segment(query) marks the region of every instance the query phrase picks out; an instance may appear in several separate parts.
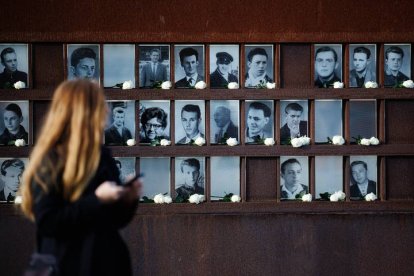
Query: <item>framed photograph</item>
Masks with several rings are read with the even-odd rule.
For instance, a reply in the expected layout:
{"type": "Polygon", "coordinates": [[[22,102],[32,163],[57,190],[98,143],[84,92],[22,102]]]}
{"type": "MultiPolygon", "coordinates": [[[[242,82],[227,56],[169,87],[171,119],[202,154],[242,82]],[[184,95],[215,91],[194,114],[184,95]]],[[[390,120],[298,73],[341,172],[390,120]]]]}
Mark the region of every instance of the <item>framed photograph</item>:
{"type": "Polygon", "coordinates": [[[350,200],[364,200],[364,197],[368,194],[373,193],[377,196],[377,156],[350,156],[350,175],[351,173],[350,181],[350,200]]]}
{"type": "Polygon", "coordinates": [[[260,144],[265,138],[274,138],[274,120],[273,116],[274,112],[273,104],[273,100],[246,100],[245,125],[246,125],[245,136],[245,144],[260,144]]]}
{"type": "Polygon", "coordinates": [[[132,81],[133,85],[133,88],[135,88],[135,44],[103,44],[104,68],[104,78],[103,83],[105,88],[122,88],[122,84],[126,81],[132,81]]]}
{"type": "Polygon", "coordinates": [[[327,137],[331,138],[336,135],[343,136],[342,105],[342,100],[315,100],[315,137],[314,139],[316,143],[328,143],[327,137]]]}
{"type": "Polygon", "coordinates": [[[115,161],[120,173],[120,177],[121,183],[126,183],[127,181],[127,177],[133,175],[135,175],[136,171],[135,168],[136,162],[136,158],[134,157],[114,157],[115,161]]]}
{"type": "Polygon", "coordinates": [[[0,202],[14,202],[16,195],[19,195],[19,189],[21,182],[21,177],[28,163],[28,158],[0,158],[0,169],[1,167],[0,174],[0,202]]]}
{"type": "Polygon", "coordinates": [[[67,44],[67,69],[68,75],[67,77],[69,80],[74,79],[91,79],[96,80],[99,84],[100,78],[100,48],[99,44],[67,44]]]}
{"type": "Polygon", "coordinates": [[[376,45],[374,44],[349,44],[349,87],[365,87],[365,83],[369,81],[374,82],[378,82],[376,75],[377,69],[377,65],[376,56],[377,58],[376,45]]]}
{"type": "Polygon", "coordinates": [[[163,139],[170,140],[170,101],[166,100],[149,100],[147,101],[140,101],[140,143],[147,144],[157,144],[163,139]]]}
{"type": "Polygon", "coordinates": [[[140,172],[144,174],[144,180],[146,184],[143,186],[142,195],[147,197],[152,200],[156,194],[166,194],[171,195],[170,190],[170,157],[141,157],[139,163],[140,161],[140,172]]]}
{"type": "Polygon", "coordinates": [[[174,55],[175,65],[174,69],[175,88],[189,88],[194,87],[197,82],[201,81],[205,81],[205,74],[204,45],[198,44],[200,45],[174,45],[174,55]]]}
{"type": "Polygon", "coordinates": [[[315,87],[326,88],[333,87],[334,82],[342,82],[342,44],[315,44],[314,47],[314,75],[315,87]]]}
{"type": "Polygon", "coordinates": [[[350,137],[359,138],[357,137],[365,138],[369,138],[373,136],[377,137],[377,122],[376,111],[377,109],[376,100],[350,100],[350,137]]]}
{"type": "Polygon", "coordinates": [[[247,88],[259,88],[264,85],[268,82],[273,83],[275,78],[274,77],[274,50],[273,45],[269,44],[263,44],[261,45],[245,45],[245,62],[246,60],[245,69],[246,74],[245,77],[245,82],[244,86],[247,88]]]}
{"type": "Polygon", "coordinates": [[[190,195],[195,194],[200,194],[204,195],[205,191],[205,157],[175,157],[175,190],[176,198],[187,199],[190,195]]]}
{"type": "Polygon", "coordinates": [[[239,141],[239,100],[210,100],[210,139],[211,143],[218,144],[226,144],[227,138],[235,138],[239,141]]]}
{"type": "Polygon", "coordinates": [[[280,100],[280,140],[281,144],[289,144],[290,139],[303,136],[305,135],[308,136],[308,100],[280,100]]]}
{"type": "Polygon", "coordinates": [[[201,100],[179,100],[175,102],[175,144],[189,144],[195,141],[199,137],[205,138],[205,102],[201,100]]]}
{"type": "Polygon", "coordinates": [[[0,146],[15,146],[15,141],[18,139],[24,139],[26,145],[28,144],[29,140],[28,132],[29,128],[29,101],[15,101],[11,102],[5,101],[0,101],[0,146]]]}
{"type": "Polygon", "coordinates": [[[139,45],[139,87],[146,88],[154,88],[158,85],[165,81],[170,81],[170,46],[157,44],[158,45],[139,45]]]}
{"type": "Polygon", "coordinates": [[[222,88],[227,89],[228,84],[231,82],[239,83],[239,45],[210,45],[210,72],[210,88],[222,88]]]}
{"type": "Polygon", "coordinates": [[[405,81],[411,79],[411,44],[384,44],[384,87],[395,87],[401,84],[405,81]]]}
{"type": "Polygon", "coordinates": [[[343,156],[315,156],[315,198],[317,199],[321,198],[321,194],[327,193],[332,194],[337,191],[343,191],[343,156]]]}
{"type": "Polygon", "coordinates": [[[135,101],[108,101],[108,104],[110,112],[107,123],[107,126],[105,130],[105,145],[127,145],[127,140],[131,139],[135,139],[135,101]]]}
{"type": "Polygon", "coordinates": [[[280,159],[281,168],[280,171],[280,198],[283,200],[293,200],[304,195],[305,194],[309,193],[309,175],[308,156],[281,156],[280,159]]]}
{"type": "Polygon", "coordinates": [[[15,83],[19,82],[23,82],[25,86],[23,87],[28,88],[29,84],[29,55],[28,44],[0,44],[0,89],[13,89],[15,83]]]}
{"type": "Polygon", "coordinates": [[[212,156],[211,159],[211,200],[219,200],[227,194],[231,193],[235,195],[240,195],[240,157],[222,157],[212,156]]]}

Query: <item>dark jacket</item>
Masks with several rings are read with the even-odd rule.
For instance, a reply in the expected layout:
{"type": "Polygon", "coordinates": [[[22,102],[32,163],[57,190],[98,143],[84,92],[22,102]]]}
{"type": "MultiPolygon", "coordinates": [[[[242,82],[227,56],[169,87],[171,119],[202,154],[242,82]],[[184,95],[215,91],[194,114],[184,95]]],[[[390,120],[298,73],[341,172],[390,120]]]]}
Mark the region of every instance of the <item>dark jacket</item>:
{"type": "Polygon", "coordinates": [[[322,82],[319,78],[319,76],[315,81],[315,86],[321,88],[326,88],[333,87],[334,82],[341,81],[341,79],[340,79],[334,74],[333,78],[330,80],[326,82],[322,82]]]}
{"type": "Polygon", "coordinates": [[[371,71],[372,70],[367,70],[364,78],[360,80],[364,83],[362,83],[358,84],[358,77],[357,73],[355,69],[354,69],[350,71],[349,79],[349,83],[350,87],[362,87],[369,81],[376,81],[376,77],[375,72],[371,71]]]}
{"type": "MultiPolygon", "coordinates": [[[[353,184],[350,188],[350,197],[356,199],[360,199],[364,197],[366,195],[362,195],[359,189],[357,184],[353,184]]],[[[367,194],[372,193],[377,194],[376,189],[376,182],[371,180],[369,180],[368,183],[367,194]]]]}
{"type": "Polygon", "coordinates": [[[7,88],[14,88],[13,86],[16,82],[20,81],[24,82],[26,87],[28,87],[27,84],[27,74],[24,72],[16,70],[15,72],[11,72],[6,69],[4,69],[4,70],[0,75],[0,88],[4,89],[7,88]]]}
{"type": "Polygon", "coordinates": [[[155,74],[152,71],[152,62],[149,62],[143,66],[140,77],[140,87],[152,87],[155,82],[160,81],[167,81],[168,79],[166,66],[163,64],[159,63],[157,64],[157,68],[155,74]]]}
{"type": "Polygon", "coordinates": [[[397,75],[395,76],[391,74],[389,76],[386,71],[384,74],[384,86],[387,87],[392,87],[396,86],[409,79],[406,75],[399,71],[397,75]]]}
{"type": "Polygon", "coordinates": [[[210,76],[210,87],[213,88],[227,88],[228,83],[233,82],[239,83],[238,82],[238,78],[234,75],[230,73],[228,77],[228,81],[221,75],[217,68],[210,76]]]}
{"type": "MultiPolygon", "coordinates": [[[[223,134],[222,138],[236,138],[238,141],[239,139],[239,134],[238,127],[234,125],[232,121],[231,120],[226,130],[223,134]]],[[[214,138],[214,142],[219,143],[221,143],[221,141],[218,141],[218,133],[216,133],[214,138]]]]}
{"type": "Polygon", "coordinates": [[[7,128],[4,131],[0,136],[0,145],[7,145],[10,143],[8,142],[14,141],[18,139],[24,139],[26,144],[28,143],[28,134],[24,127],[20,125],[19,131],[15,134],[16,135],[10,133],[7,128]]]}
{"type": "MultiPolygon", "coordinates": [[[[175,83],[175,88],[191,88],[191,86],[189,82],[187,80],[185,76],[184,78],[183,78],[179,80],[175,83]]],[[[201,75],[199,73],[195,82],[196,83],[200,81],[204,81],[204,77],[201,75]]]]}
{"type": "MultiPolygon", "coordinates": [[[[288,143],[291,136],[289,127],[288,127],[286,123],[280,130],[280,138],[281,144],[286,144],[288,143]]],[[[308,135],[307,128],[307,121],[300,121],[299,128],[299,135],[301,136],[308,135]]]]}
{"type": "Polygon", "coordinates": [[[132,139],[132,136],[130,130],[125,127],[122,128],[122,135],[120,135],[115,126],[111,126],[111,127],[105,130],[105,145],[126,145],[127,140],[132,139]]]}

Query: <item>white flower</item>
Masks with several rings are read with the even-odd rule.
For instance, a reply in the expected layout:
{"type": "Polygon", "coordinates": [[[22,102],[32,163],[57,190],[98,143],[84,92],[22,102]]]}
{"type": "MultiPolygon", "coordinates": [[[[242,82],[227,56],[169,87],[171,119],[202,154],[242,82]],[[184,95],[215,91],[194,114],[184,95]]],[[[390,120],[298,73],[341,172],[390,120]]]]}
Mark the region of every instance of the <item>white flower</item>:
{"type": "Polygon", "coordinates": [[[303,143],[302,139],[298,138],[293,138],[292,140],[291,138],[291,143],[292,147],[293,147],[297,148],[302,146],[303,144],[303,143]]]}
{"type": "Polygon", "coordinates": [[[371,145],[377,145],[381,142],[378,141],[380,140],[375,137],[371,137],[369,140],[371,145]]]}
{"type": "Polygon", "coordinates": [[[167,146],[171,145],[171,141],[166,139],[161,139],[160,144],[162,146],[167,146]]]}
{"type": "Polygon", "coordinates": [[[163,194],[157,194],[156,196],[155,194],[153,201],[154,199],[154,203],[159,204],[165,203],[164,202],[164,198],[163,194]]]}
{"type": "Polygon", "coordinates": [[[273,146],[275,144],[275,140],[272,138],[266,138],[264,141],[264,145],[269,146],[273,146]]]}
{"type": "Polygon", "coordinates": [[[172,198],[169,196],[164,196],[163,199],[164,203],[168,204],[172,203],[172,198]]]}
{"type": "Polygon", "coordinates": [[[136,145],[136,143],[135,139],[128,139],[126,142],[126,143],[128,146],[132,146],[136,145]]]}
{"type": "Polygon", "coordinates": [[[236,82],[229,82],[227,87],[229,88],[227,89],[238,89],[239,88],[239,84],[236,82]]]}
{"type": "Polygon", "coordinates": [[[126,81],[122,84],[122,89],[124,90],[128,89],[132,89],[133,87],[133,82],[130,80],[126,81]]]}
{"type": "Polygon", "coordinates": [[[406,88],[414,88],[414,82],[411,80],[407,80],[403,82],[402,85],[406,88]]]}
{"type": "Polygon", "coordinates": [[[21,81],[16,81],[18,82],[14,83],[14,85],[13,85],[15,89],[24,89],[25,87],[25,83],[21,81]]]}
{"type": "Polygon", "coordinates": [[[299,137],[300,141],[301,139],[302,145],[309,145],[310,143],[310,141],[311,139],[305,135],[306,136],[299,137]]]}
{"type": "Polygon", "coordinates": [[[238,142],[236,138],[228,138],[226,141],[227,145],[232,146],[234,146],[238,144],[238,142]]]}
{"type": "Polygon", "coordinates": [[[343,88],[344,87],[344,83],[339,81],[337,81],[333,83],[333,87],[336,88],[343,88]]]}
{"type": "Polygon", "coordinates": [[[333,135],[332,142],[335,145],[343,145],[345,142],[344,138],[340,135],[335,135],[334,137],[333,135]]]}
{"type": "Polygon", "coordinates": [[[276,83],[267,82],[266,84],[266,88],[269,89],[275,89],[276,85],[276,83]]]}
{"type": "Polygon", "coordinates": [[[204,195],[194,194],[189,197],[189,202],[192,203],[198,204],[204,201],[205,200],[205,196],[204,195]]]}
{"type": "Polygon", "coordinates": [[[201,136],[197,138],[194,142],[195,144],[199,146],[203,146],[205,144],[206,140],[202,137],[201,136]]]}
{"type": "Polygon", "coordinates": [[[369,139],[364,138],[360,140],[360,144],[362,145],[369,146],[370,144],[370,139],[369,139]]]}
{"type": "Polygon", "coordinates": [[[365,88],[378,88],[378,84],[374,81],[369,81],[365,83],[365,88]]]}
{"type": "Polygon", "coordinates": [[[339,198],[337,194],[335,193],[330,196],[330,200],[331,202],[335,202],[339,201],[339,198]]]}
{"type": "Polygon", "coordinates": [[[23,139],[16,139],[15,144],[16,147],[25,146],[25,140],[23,139]]]}
{"type": "Polygon", "coordinates": [[[233,195],[231,198],[231,202],[240,202],[241,200],[240,196],[238,195],[233,195]]]}
{"type": "Polygon", "coordinates": [[[200,81],[195,84],[195,89],[205,89],[207,86],[205,82],[204,81],[200,81]]]}
{"type": "Polygon", "coordinates": [[[21,204],[22,202],[22,196],[16,196],[14,202],[16,204],[21,204]]]}
{"type": "Polygon", "coordinates": [[[346,196],[344,192],[340,191],[336,191],[334,194],[338,197],[339,200],[344,200],[346,196]]]}
{"type": "Polygon", "coordinates": [[[370,193],[365,196],[365,200],[368,201],[375,201],[377,198],[377,196],[373,193],[372,192],[370,193]]]}
{"type": "Polygon", "coordinates": [[[161,88],[162,89],[170,89],[172,88],[172,84],[171,81],[164,81],[163,83],[162,81],[161,88]]]}
{"type": "Polygon", "coordinates": [[[311,202],[312,200],[312,196],[309,192],[308,194],[303,195],[301,199],[302,199],[303,202],[311,202]]]}

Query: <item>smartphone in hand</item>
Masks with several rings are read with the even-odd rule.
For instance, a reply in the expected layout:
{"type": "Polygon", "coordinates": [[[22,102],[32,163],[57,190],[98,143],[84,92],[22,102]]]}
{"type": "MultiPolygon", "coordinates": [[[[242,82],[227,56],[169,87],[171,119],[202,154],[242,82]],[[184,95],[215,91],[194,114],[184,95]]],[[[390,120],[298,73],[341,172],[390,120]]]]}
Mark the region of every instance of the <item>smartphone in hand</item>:
{"type": "Polygon", "coordinates": [[[132,185],[134,181],[135,182],[138,179],[143,177],[144,175],[143,173],[139,173],[139,174],[134,176],[134,177],[123,184],[123,186],[128,187],[132,185]]]}

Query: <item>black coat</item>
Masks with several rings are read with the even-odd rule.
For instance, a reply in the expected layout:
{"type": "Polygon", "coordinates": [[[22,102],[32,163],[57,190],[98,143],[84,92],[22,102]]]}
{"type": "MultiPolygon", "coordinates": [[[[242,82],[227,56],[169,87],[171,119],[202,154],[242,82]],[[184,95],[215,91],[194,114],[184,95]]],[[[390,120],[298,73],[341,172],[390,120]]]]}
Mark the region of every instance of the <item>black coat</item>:
{"type": "Polygon", "coordinates": [[[227,81],[219,72],[217,68],[210,76],[210,87],[213,88],[227,88],[227,86],[230,82],[234,82],[238,83],[238,78],[234,75],[230,73],[227,81]]]}
{"type": "MultiPolygon", "coordinates": [[[[288,127],[286,123],[280,130],[280,138],[281,144],[286,144],[288,143],[291,136],[289,127],[288,127]]],[[[307,121],[300,121],[299,126],[299,130],[300,136],[308,135],[307,128],[307,121]]]]}
{"type": "MultiPolygon", "coordinates": [[[[355,199],[359,199],[364,197],[364,195],[362,195],[359,189],[357,184],[353,184],[350,188],[350,197],[355,199]]],[[[367,194],[372,193],[377,194],[376,189],[376,182],[371,180],[368,180],[367,194]]]]}

